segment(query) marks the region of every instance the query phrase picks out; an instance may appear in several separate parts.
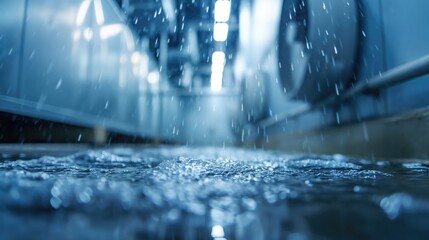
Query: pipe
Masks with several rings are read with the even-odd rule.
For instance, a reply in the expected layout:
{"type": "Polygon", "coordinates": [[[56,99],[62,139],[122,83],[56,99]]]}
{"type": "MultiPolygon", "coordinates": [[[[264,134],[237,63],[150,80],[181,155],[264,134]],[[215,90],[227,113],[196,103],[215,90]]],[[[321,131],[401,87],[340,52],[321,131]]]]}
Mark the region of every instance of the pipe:
{"type": "Polygon", "coordinates": [[[381,76],[374,77],[367,81],[361,81],[351,89],[338,96],[334,95],[328,97],[315,105],[309,105],[291,112],[281,114],[274,118],[269,118],[262,121],[257,125],[263,128],[268,127],[287,119],[294,118],[311,111],[325,106],[330,105],[352,98],[365,91],[372,90],[377,90],[392,86],[424,75],[429,74],[429,55],[425,56],[397,67],[389,70],[380,75],[381,76]]]}

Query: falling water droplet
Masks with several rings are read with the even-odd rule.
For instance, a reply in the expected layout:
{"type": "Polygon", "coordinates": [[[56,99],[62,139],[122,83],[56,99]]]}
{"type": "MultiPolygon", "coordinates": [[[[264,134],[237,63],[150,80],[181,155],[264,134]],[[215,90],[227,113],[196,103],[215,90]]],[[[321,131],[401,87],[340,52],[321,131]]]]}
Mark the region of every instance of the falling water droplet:
{"type": "Polygon", "coordinates": [[[33,50],[30,55],[28,59],[31,60],[32,60],[36,52],[37,51],[33,50]]]}

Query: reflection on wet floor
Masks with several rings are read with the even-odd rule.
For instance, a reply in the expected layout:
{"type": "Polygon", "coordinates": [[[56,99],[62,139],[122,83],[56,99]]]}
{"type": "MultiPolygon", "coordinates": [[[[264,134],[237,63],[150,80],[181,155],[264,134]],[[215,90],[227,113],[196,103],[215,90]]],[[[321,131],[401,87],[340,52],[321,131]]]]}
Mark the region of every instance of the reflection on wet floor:
{"type": "Polygon", "coordinates": [[[291,239],[336,238],[423,238],[429,236],[427,225],[429,218],[429,167],[421,163],[395,163],[350,159],[340,155],[329,156],[287,155],[283,153],[238,149],[170,147],[144,149],[130,148],[114,148],[106,150],[90,150],[63,157],[46,156],[30,160],[1,160],[0,165],[0,230],[6,238],[17,238],[56,239],[66,236],[71,238],[128,239],[291,239]]]}

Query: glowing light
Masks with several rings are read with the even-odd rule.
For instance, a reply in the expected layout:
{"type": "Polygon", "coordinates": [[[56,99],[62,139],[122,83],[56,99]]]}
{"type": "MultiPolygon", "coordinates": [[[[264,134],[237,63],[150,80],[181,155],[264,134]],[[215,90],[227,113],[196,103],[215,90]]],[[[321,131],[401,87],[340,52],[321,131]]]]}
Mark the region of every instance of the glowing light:
{"type": "Polygon", "coordinates": [[[91,28],[85,28],[83,32],[83,34],[84,38],[88,41],[91,41],[93,37],[93,32],[91,28]]]}
{"type": "Polygon", "coordinates": [[[104,24],[104,14],[102,5],[101,0],[94,0],[95,13],[96,17],[97,24],[100,25],[104,24]]]}
{"type": "Polygon", "coordinates": [[[212,69],[211,67],[212,72],[223,72],[225,60],[225,53],[221,51],[214,51],[212,55],[212,69]]]}
{"type": "Polygon", "coordinates": [[[104,40],[117,35],[121,33],[123,31],[124,27],[122,24],[112,24],[110,25],[102,26],[100,29],[100,37],[103,41],[104,40]]]}
{"type": "Polygon", "coordinates": [[[215,2],[215,10],[214,15],[215,21],[220,22],[226,22],[229,20],[231,8],[231,4],[230,1],[224,0],[220,0],[215,2]]]}
{"type": "Polygon", "coordinates": [[[215,92],[217,92],[221,90],[222,88],[222,84],[223,72],[212,72],[211,77],[211,90],[215,92]]]}
{"type": "Polygon", "coordinates": [[[221,90],[222,88],[223,73],[224,69],[225,59],[225,53],[221,51],[214,51],[212,55],[212,61],[211,72],[212,70],[211,77],[211,90],[216,92],[221,90]]]}
{"type": "Polygon", "coordinates": [[[140,62],[141,58],[141,56],[139,52],[134,52],[131,56],[131,62],[134,64],[138,64],[140,62]]]}
{"type": "Polygon", "coordinates": [[[75,42],[79,41],[81,36],[81,32],[77,30],[76,29],[73,33],[73,41],[75,41],[75,42]]]}
{"type": "Polygon", "coordinates": [[[153,85],[157,84],[159,82],[160,76],[158,72],[154,71],[152,73],[151,71],[148,75],[148,82],[153,85]]]}
{"type": "Polygon", "coordinates": [[[215,225],[212,227],[211,236],[214,238],[224,238],[225,235],[223,227],[220,225],[215,225]]]}
{"type": "Polygon", "coordinates": [[[88,9],[91,2],[90,0],[86,0],[82,2],[79,8],[78,13],[76,19],[76,24],[77,26],[81,26],[87,15],[88,9]]]}
{"type": "Polygon", "coordinates": [[[215,23],[214,28],[213,36],[215,41],[226,41],[226,40],[228,36],[228,29],[229,27],[227,23],[215,23]]]}

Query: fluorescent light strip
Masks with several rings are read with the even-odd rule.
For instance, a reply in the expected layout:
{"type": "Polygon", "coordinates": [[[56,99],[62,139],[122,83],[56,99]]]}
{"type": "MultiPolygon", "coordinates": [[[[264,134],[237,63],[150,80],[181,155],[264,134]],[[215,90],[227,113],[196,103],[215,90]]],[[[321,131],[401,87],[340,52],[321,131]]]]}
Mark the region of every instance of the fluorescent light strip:
{"type": "Polygon", "coordinates": [[[215,41],[226,41],[228,36],[228,31],[229,27],[227,23],[215,23],[214,27],[213,36],[215,41]]]}
{"type": "Polygon", "coordinates": [[[98,25],[103,25],[105,20],[104,18],[104,14],[102,5],[101,0],[94,0],[94,4],[95,10],[96,20],[98,25]]]}
{"type": "Polygon", "coordinates": [[[229,20],[231,9],[231,2],[226,0],[219,0],[215,2],[215,8],[214,17],[216,22],[226,22],[229,20]]]}
{"type": "Polygon", "coordinates": [[[86,0],[82,2],[79,8],[76,19],[76,26],[81,26],[83,23],[87,15],[88,9],[91,2],[92,1],[86,0]]]}

